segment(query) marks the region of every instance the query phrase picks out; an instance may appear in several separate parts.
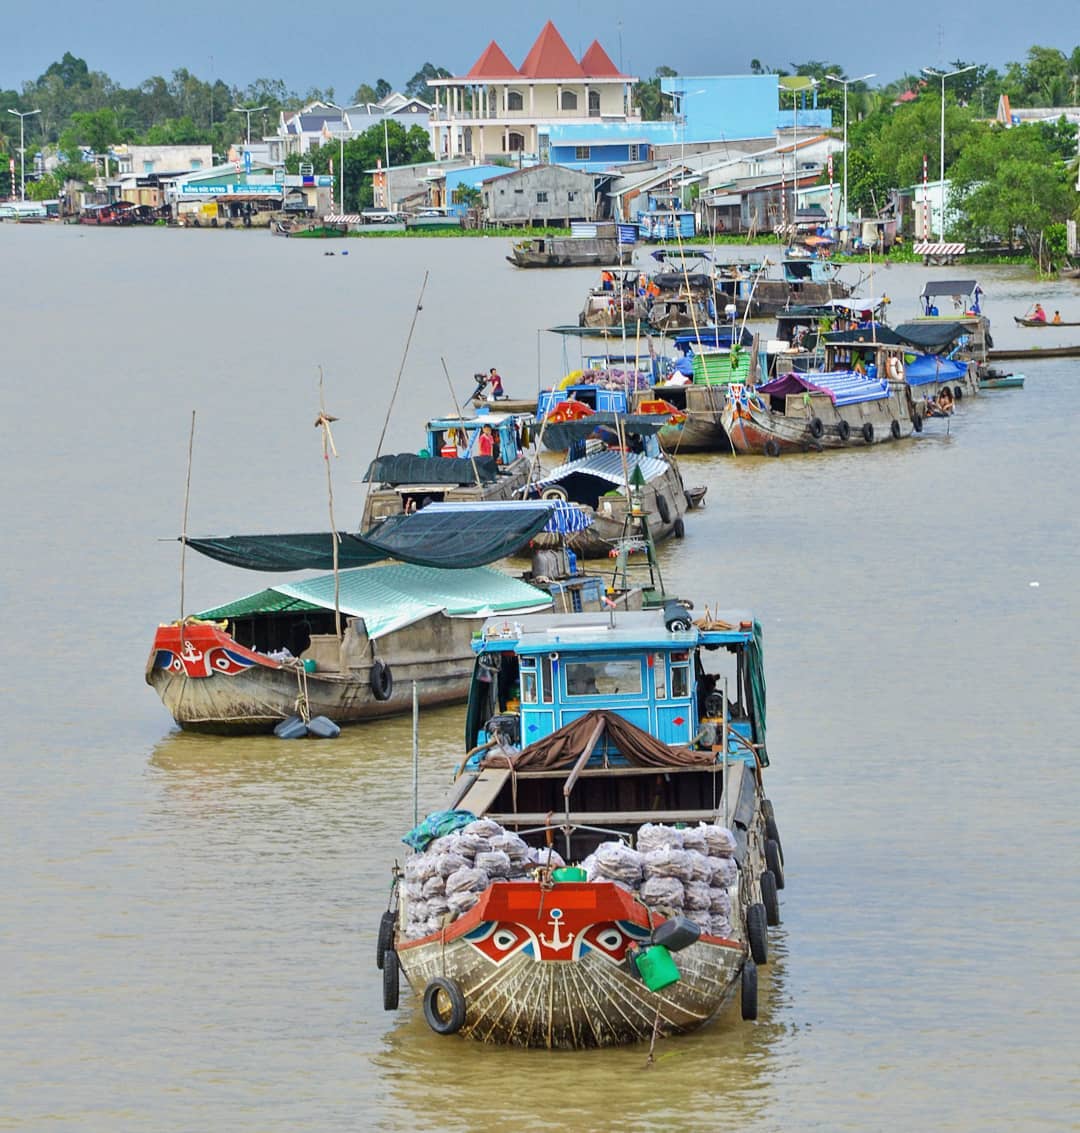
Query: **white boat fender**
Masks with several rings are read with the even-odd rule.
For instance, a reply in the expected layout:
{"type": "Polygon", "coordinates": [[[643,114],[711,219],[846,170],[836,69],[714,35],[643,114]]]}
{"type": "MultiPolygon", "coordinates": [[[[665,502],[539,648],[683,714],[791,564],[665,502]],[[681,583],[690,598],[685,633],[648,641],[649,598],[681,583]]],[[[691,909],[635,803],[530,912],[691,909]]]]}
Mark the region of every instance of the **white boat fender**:
{"type": "Polygon", "coordinates": [[[393,676],[389,665],[377,658],[372,665],[370,676],[370,685],[375,699],[379,701],[386,701],[391,697],[393,689],[393,676]]]}
{"type": "Polygon", "coordinates": [[[432,1030],[439,1035],[450,1035],[460,1030],[466,1019],[466,1006],[464,994],[459,984],[450,977],[439,976],[432,979],[425,988],[423,998],[423,1009],[425,1018],[432,1030]],[[447,1004],[445,1014],[442,1007],[442,1000],[447,1004]]]}

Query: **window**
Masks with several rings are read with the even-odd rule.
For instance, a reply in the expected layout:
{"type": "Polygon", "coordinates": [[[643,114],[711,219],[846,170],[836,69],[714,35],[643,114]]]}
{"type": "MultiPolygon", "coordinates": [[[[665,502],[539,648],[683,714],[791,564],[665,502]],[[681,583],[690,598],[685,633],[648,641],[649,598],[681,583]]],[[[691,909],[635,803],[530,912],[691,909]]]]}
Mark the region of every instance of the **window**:
{"type": "Polygon", "coordinates": [[[538,191],[536,194],[536,200],[538,204],[548,202],[548,193],[545,191],[538,191]]]}
{"type": "Polygon", "coordinates": [[[561,92],[560,105],[560,110],[567,110],[576,111],[578,106],[578,101],[577,94],[572,91],[564,91],[561,92]]]}
{"type": "Polygon", "coordinates": [[[520,700],[522,704],[537,704],[537,677],[534,660],[522,660],[520,674],[520,700]]]}
{"type": "Polygon", "coordinates": [[[508,139],[508,149],[512,152],[522,152],[525,148],[525,138],[523,134],[516,132],[510,132],[508,139]]]}
{"type": "Polygon", "coordinates": [[[543,702],[546,704],[552,703],[554,698],[554,691],[552,665],[552,658],[549,656],[544,656],[541,661],[542,693],[543,702]]]}
{"type": "Polygon", "coordinates": [[[591,159],[591,146],[577,146],[575,149],[575,160],[581,160],[586,161],[591,159]]]}
{"type": "Polygon", "coordinates": [[[567,196],[568,202],[575,202],[577,194],[576,191],[568,191],[567,196]]]}
{"type": "Polygon", "coordinates": [[[523,110],[523,95],[517,91],[512,90],[507,93],[506,100],[506,106],[508,111],[519,111],[523,110]]]}
{"type": "Polygon", "coordinates": [[[628,148],[628,161],[635,162],[639,160],[639,146],[636,144],[631,144],[628,148]]]}
{"type": "Polygon", "coordinates": [[[673,698],[684,698],[689,696],[689,667],[685,665],[673,665],[671,671],[671,694],[673,698]]]}
{"type": "Polygon", "coordinates": [[[666,685],[666,658],[664,654],[656,654],[651,658],[654,677],[654,683],[655,695],[657,700],[663,700],[667,698],[666,685]]]}
{"type": "Polygon", "coordinates": [[[642,691],[641,670],[640,662],[635,659],[624,661],[594,662],[568,662],[565,667],[567,696],[571,697],[629,695],[640,695],[642,691]]]}
{"type": "Polygon", "coordinates": [[[143,161],[143,171],[144,175],[151,175],[154,171],[154,161],[143,161]]]}
{"type": "Polygon", "coordinates": [[[190,167],[192,171],[196,171],[201,170],[202,166],[201,160],[192,158],[190,162],[190,167]]]}
{"type": "Polygon", "coordinates": [[[590,91],[588,97],[588,111],[590,117],[596,117],[600,116],[600,96],[598,91],[590,91]]]}

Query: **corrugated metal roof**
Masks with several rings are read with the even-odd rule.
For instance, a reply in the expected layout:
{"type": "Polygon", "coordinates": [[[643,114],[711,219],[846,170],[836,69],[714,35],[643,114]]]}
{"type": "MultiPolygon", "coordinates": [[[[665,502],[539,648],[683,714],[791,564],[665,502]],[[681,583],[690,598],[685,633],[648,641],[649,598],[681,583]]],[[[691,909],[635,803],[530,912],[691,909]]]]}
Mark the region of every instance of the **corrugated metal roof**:
{"type": "MultiPolygon", "coordinates": [[[[369,637],[375,639],[439,612],[454,616],[546,609],[552,603],[548,594],[489,567],[455,570],[443,570],[406,564],[391,564],[339,572],[341,613],[363,618],[369,637]]],[[[334,610],[334,577],[332,572],[299,581],[282,584],[196,616],[216,620],[253,614],[315,608],[334,610]]]]}
{"type": "Polygon", "coordinates": [[[536,481],[537,487],[556,483],[576,473],[593,475],[617,485],[623,485],[627,475],[637,466],[647,482],[662,477],[669,467],[668,461],[658,458],[610,450],[587,455],[583,458],[562,465],[548,473],[543,479],[536,481]]]}

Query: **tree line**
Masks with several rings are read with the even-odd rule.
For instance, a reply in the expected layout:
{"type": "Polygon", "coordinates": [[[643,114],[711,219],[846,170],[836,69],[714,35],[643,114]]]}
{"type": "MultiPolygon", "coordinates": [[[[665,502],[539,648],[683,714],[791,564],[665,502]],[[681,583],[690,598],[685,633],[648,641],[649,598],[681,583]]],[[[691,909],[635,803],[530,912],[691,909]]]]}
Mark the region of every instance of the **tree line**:
{"type": "MultiPolygon", "coordinates": [[[[1047,246],[1059,246],[1064,223],[1076,212],[1076,128],[1064,123],[999,131],[990,124],[1002,95],[1007,95],[1013,108],[1080,105],[1080,46],[1070,51],[1033,45],[1022,62],[1008,63],[1003,71],[958,59],[948,64],[948,71],[963,71],[945,79],[945,163],[959,216],[953,236],[981,242],[989,235],[1026,244],[1041,262],[1047,246]]],[[[275,131],[280,113],[313,101],[336,102],[334,88],[291,91],[282,80],[262,78],[242,87],[201,79],[182,67],[168,77],[152,76],[134,88],[124,88],[69,52],[20,90],[0,90],[0,198],[13,192],[7,157],[18,155],[19,120],[5,110],[41,111],[25,121],[27,152],[54,144],[65,159],[58,176],[85,179],[94,173],[80,162],[81,149],[103,154],[114,144],[209,144],[219,157],[243,136],[246,116],[235,112],[236,107],[260,107],[251,124],[259,136],[275,131]]],[[[942,85],[933,74],[906,75],[876,88],[865,81],[837,82],[848,77],[842,67],[816,59],[779,68],[752,58],[750,73],[802,76],[817,80],[811,96],[792,96],[781,89],[780,108],[792,97],[807,97],[832,110],[839,131],[847,89],[849,128],[848,177],[851,208],[877,212],[890,189],[915,184],[921,179],[923,156],[927,154],[930,178],[938,179],[940,122],[942,85]]],[[[344,144],[329,143],[306,156],[320,173],[344,158],[347,211],[371,204],[371,170],[388,149],[392,165],[431,160],[426,129],[389,121],[344,144]]],[[[646,120],[658,119],[671,110],[660,81],[678,73],[665,65],[635,86],[635,102],[646,120]]],[[[428,78],[451,76],[448,70],[426,61],[405,85],[404,94],[429,99],[428,78]]],[[[389,81],[360,82],[347,104],[375,102],[392,92],[389,81]]],[[[55,195],[56,184],[39,186],[46,196],[55,195]]],[[[843,176],[843,157],[834,175],[843,176]]]]}

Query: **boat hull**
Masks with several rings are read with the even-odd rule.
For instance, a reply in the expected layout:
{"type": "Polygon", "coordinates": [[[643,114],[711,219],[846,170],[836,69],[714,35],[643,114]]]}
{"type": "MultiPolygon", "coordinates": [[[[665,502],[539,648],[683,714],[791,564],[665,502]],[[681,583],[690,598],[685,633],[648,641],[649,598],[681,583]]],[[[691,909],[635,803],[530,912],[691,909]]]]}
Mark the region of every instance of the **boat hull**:
{"type": "Polygon", "coordinates": [[[826,397],[811,395],[800,402],[797,416],[775,412],[758,397],[729,401],[724,410],[723,423],[733,450],[739,454],[771,455],[873,445],[912,436],[914,429],[905,401],[895,396],[885,399],[837,407],[826,397]],[[820,437],[813,434],[814,419],[821,421],[822,431],[820,437]],[[842,423],[848,425],[845,439],[842,423]]]}
{"type": "Polygon", "coordinates": [[[627,952],[650,939],[649,912],[630,892],[611,882],[569,883],[546,888],[535,882],[499,882],[488,887],[475,907],[439,933],[416,941],[397,939],[397,956],[412,991],[421,995],[435,977],[450,978],[461,990],[466,1008],[460,1034],[484,1042],[529,1048],[578,1049],[613,1046],[649,1040],[654,1033],[666,1035],[690,1032],[711,1020],[731,996],[745,963],[746,946],[742,940],[706,936],[673,955],[681,978],[656,993],[649,990],[633,968],[627,952]]]}
{"type": "Polygon", "coordinates": [[[387,635],[376,643],[378,659],[391,668],[393,688],[386,700],[376,697],[372,682],[372,656],[368,649],[343,671],[326,671],[304,672],[301,662],[283,664],[241,645],[214,623],[185,623],[159,626],[147,665],[145,677],[181,729],[214,734],[255,734],[269,732],[283,720],[298,713],[298,699],[305,699],[307,716],[326,716],[341,726],[412,711],[412,683],[416,682],[421,705],[432,706],[466,700],[474,661],[470,644],[473,631],[484,619],[448,618],[439,613],[387,635]]]}

